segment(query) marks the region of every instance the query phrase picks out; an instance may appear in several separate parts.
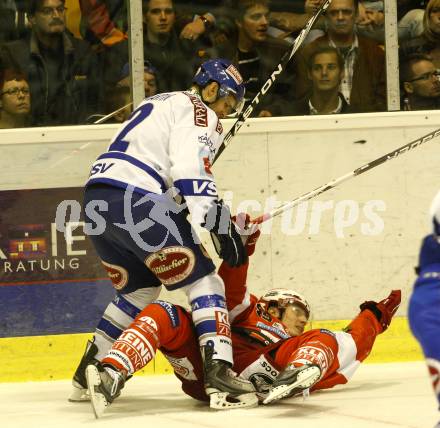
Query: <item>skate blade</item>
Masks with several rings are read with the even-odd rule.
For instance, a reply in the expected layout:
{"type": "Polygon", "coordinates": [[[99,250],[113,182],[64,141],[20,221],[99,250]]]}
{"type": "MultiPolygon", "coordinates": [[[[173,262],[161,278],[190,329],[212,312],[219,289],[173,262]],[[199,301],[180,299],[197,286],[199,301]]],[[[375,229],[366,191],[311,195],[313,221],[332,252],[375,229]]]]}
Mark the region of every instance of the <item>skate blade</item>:
{"type": "Polygon", "coordinates": [[[88,390],[83,388],[73,386],[72,389],[71,395],[69,396],[68,401],[74,403],[85,402],[89,402],[90,400],[90,396],[88,390]]]}
{"type": "Polygon", "coordinates": [[[255,393],[247,393],[236,396],[232,396],[226,392],[215,392],[209,395],[210,399],[210,408],[217,410],[228,410],[242,408],[247,408],[256,407],[258,404],[258,399],[255,393]]]}
{"type": "Polygon", "coordinates": [[[267,404],[285,397],[289,395],[294,389],[299,388],[300,391],[309,388],[318,380],[321,373],[320,369],[316,366],[312,366],[300,372],[297,379],[294,383],[286,385],[282,385],[272,388],[268,395],[263,402],[263,404],[267,404]]]}
{"type": "Polygon", "coordinates": [[[90,396],[90,400],[94,414],[96,419],[100,418],[103,414],[106,408],[109,404],[106,399],[104,395],[100,393],[97,387],[101,384],[101,380],[98,369],[94,365],[89,365],[86,369],[86,375],[88,386],[88,392],[90,396]]]}

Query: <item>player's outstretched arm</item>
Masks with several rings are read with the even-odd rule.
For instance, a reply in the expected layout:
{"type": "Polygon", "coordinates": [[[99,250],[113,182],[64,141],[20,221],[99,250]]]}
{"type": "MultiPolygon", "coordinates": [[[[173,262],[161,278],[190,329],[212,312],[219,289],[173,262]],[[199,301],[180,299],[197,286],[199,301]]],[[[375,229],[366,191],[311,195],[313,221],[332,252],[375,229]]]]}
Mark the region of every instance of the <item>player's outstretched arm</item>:
{"type": "MultiPolygon", "coordinates": [[[[249,261],[238,267],[232,267],[227,263],[224,260],[219,269],[218,273],[223,280],[225,285],[226,300],[229,312],[231,322],[240,314],[244,312],[251,304],[251,297],[247,285],[247,276],[249,265],[249,261]]],[[[249,229],[249,223],[250,219],[249,215],[240,213],[234,219],[240,229],[246,229],[247,233],[252,232],[248,235],[241,235],[246,239],[245,248],[248,257],[252,256],[255,250],[257,241],[261,233],[258,228],[253,229],[249,229]]]]}
{"type": "Polygon", "coordinates": [[[381,327],[380,333],[384,332],[389,326],[393,317],[397,311],[400,305],[401,301],[401,290],[392,290],[390,294],[384,299],[378,302],[372,301],[367,301],[360,305],[361,311],[368,310],[374,313],[375,316],[381,327]]]}

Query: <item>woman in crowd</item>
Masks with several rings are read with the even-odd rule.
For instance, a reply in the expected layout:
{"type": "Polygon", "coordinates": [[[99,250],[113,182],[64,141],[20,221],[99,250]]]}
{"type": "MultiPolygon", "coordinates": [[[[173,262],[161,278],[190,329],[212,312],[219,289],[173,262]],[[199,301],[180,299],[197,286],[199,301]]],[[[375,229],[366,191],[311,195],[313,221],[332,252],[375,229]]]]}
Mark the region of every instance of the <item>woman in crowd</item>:
{"type": "Polygon", "coordinates": [[[21,73],[11,69],[6,69],[0,76],[0,129],[13,128],[19,128],[28,126],[29,122],[30,104],[30,92],[28,83],[24,75],[21,73]]]}

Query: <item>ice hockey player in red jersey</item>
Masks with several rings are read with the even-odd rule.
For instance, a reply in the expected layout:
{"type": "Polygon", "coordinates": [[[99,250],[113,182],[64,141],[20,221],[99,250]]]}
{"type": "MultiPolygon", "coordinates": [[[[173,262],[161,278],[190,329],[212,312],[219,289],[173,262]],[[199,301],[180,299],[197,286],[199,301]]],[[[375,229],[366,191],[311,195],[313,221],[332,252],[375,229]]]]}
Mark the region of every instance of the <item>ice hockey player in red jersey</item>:
{"type": "MultiPolygon", "coordinates": [[[[387,298],[379,302],[368,301],[360,305],[361,312],[343,331],[335,332],[318,328],[302,333],[310,315],[309,303],[299,294],[288,289],[272,289],[260,298],[250,294],[246,283],[248,264],[234,268],[223,262],[218,271],[225,283],[226,295],[231,324],[234,355],[234,371],[255,385],[259,402],[266,404],[278,399],[346,383],[363,360],[369,355],[377,335],[386,330],[401,301],[401,290],[393,290],[387,298]]],[[[95,417],[101,416],[105,409],[120,393],[126,378],[142,368],[153,359],[158,348],[163,353],[173,367],[175,375],[181,380],[183,391],[195,399],[209,401],[204,389],[202,361],[190,314],[182,307],[163,301],[157,300],[145,308],[117,340],[105,358],[99,363],[88,366],[86,370],[95,417]]],[[[227,397],[217,396],[218,403],[211,402],[211,407],[221,409],[241,407],[239,403],[227,397]]],[[[260,232],[256,231],[248,240],[246,247],[249,256],[254,252],[255,244],[260,232]]]]}

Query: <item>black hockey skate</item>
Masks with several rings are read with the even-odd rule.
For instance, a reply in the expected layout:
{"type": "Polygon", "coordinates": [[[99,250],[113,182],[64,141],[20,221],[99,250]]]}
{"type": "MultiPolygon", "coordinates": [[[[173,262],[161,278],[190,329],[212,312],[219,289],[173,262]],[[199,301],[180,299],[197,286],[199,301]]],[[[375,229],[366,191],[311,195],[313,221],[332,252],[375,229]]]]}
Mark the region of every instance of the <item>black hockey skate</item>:
{"type": "Polygon", "coordinates": [[[273,384],[268,396],[264,399],[263,403],[267,404],[280,399],[297,394],[313,386],[318,380],[321,374],[321,370],[319,366],[315,364],[308,364],[298,367],[292,366],[288,367],[280,373],[273,384]]]}
{"type": "Polygon", "coordinates": [[[97,347],[90,339],[87,343],[85,351],[83,356],[74,374],[72,381],[72,392],[68,400],[71,402],[80,402],[89,401],[90,399],[87,388],[87,381],[85,371],[87,366],[98,361],[94,358],[98,351],[97,347]]]}
{"type": "Polygon", "coordinates": [[[258,400],[255,389],[252,383],[238,376],[230,367],[229,363],[224,360],[213,360],[213,348],[205,345],[202,349],[202,354],[204,362],[204,382],[206,394],[210,396],[210,407],[214,409],[223,410],[235,408],[240,408],[253,407],[258,405],[258,400]]]}
{"type": "Polygon", "coordinates": [[[110,367],[104,366],[99,362],[88,365],[86,369],[86,375],[91,404],[96,418],[99,418],[104,412],[107,407],[119,396],[121,391],[125,384],[126,376],[121,372],[110,367]]]}

